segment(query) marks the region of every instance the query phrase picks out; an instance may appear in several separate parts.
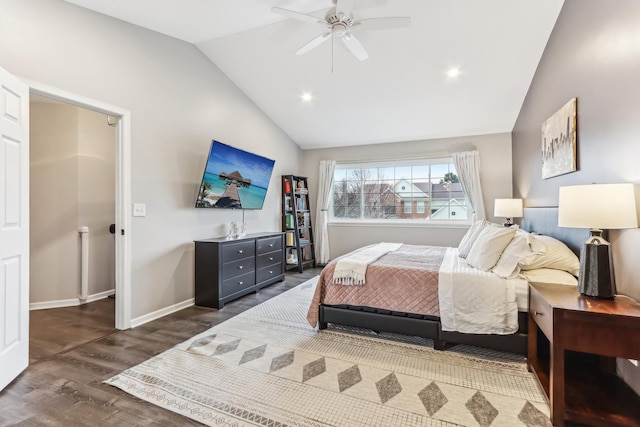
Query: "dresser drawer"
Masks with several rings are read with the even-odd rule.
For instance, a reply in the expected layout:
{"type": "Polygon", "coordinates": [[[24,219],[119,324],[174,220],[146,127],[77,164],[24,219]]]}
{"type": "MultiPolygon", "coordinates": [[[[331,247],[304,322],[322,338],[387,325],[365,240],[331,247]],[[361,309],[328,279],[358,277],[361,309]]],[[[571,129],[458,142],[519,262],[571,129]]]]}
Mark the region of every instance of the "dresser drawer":
{"type": "Polygon", "coordinates": [[[553,315],[552,308],[536,290],[530,287],[529,304],[529,313],[548,339],[551,341],[553,339],[552,335],[553,315]]]}
{"type": "Polygon", "coordinates": [[[231,243],[227,243],[222,246],[222,262],[225,263],[232,261],[238,260],[243,258],[252,257],[255,255],[255,245],[254,241],[240,241],[242,242],[231,243]]]}
{"type": "Polygon", "coordinates": [[[282,264],[278,264],[262,268],[257,270],[256,277],[257,283],[260,283],[282,274],[282,264]]]}
{"type": "Polygon", "coordinates": [[[257,239],[257,254],[259,255],[263,254],[277,250],[282,250],[282,236],[273,237],[257,239]]]}
{"type": "Polygon", "coordinates": [[[255,272],[253,271],[248,273],[225,280],[222,283],[222,293],[221,297],[226,297],[242,291],[255,285],[255,272]]]}
{"type": "Polygon", "coordinates": [[[230,262],[223,264],[222,269],[222,279],[224,280],[251,272],[255,270],[255,258],[245,258],[239,260],[230,262]]]}
{"type": "Polygon", "coordinates": [[[282,249],[257,256],[256,268],[259,269],[276,264],[280,265],[282,263],[283,255],[282,249]]]}

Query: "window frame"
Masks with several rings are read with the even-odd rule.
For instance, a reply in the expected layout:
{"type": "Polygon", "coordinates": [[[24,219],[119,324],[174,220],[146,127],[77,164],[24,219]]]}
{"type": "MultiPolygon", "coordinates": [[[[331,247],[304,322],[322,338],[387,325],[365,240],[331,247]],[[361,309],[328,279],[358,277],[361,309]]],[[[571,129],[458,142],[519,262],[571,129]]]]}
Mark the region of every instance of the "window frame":
{"type": "MultiPolygon", "coordinates": [[[[334,216],[334,197],[332,196],[329,208],[329,212],[328,225],[368,226],[372,225],[381,226],[396,226],[450,228],[461,228],[468,227],[471,223],[472,214],[473,214],[467,195],[465,194],[467,213],[467,218],[462,220],[448,218],[446,219],[433,219],[430,213],[428,218],[389,218],[385,219],[377,218],[347,218],[334,216]]],[[[446,157],[422,158],[415,158],[399,160],[379,160],[355,162],[337,162],[335,171],[349,169],[389,168],[393,167],[446,164],[454,165],[452,157],[448,156],[446,157]]],[[[365,193],[361,191],[359,197],[362,199],[365,193]]],[[[426,205],[422,211],[427,212],[426,205]]],[[[403,211],[407,208],[403,205],[402,209],[403,211]]],[[[418,210],[411,207],[411,211],[418,210]]],[[[454,173],[458,174],[457,169],[454,173]]]]}

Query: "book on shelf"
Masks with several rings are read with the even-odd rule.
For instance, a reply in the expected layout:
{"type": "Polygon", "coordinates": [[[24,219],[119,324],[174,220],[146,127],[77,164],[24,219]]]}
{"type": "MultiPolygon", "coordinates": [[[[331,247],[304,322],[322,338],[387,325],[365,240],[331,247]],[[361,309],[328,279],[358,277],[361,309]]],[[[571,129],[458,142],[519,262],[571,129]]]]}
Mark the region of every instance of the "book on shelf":
{"type": "Polygon", "coordinates": [[[294,236],[293,232],[286,232],[286,245],[289,246],[294,246],[294,236]]]}
{"type": "Polygon", "coordinates": [[[285,193],[290,193],[291,191],[291,182],[289,180],[285,180],[284,183],[284,189],[285,193]]]}
{"type": "Polygon", "coordinates": [[[293,214],[286,214],[285,217],[285,227],[288,229],[293,229],[294,227],[294,218],[293,214]]]}

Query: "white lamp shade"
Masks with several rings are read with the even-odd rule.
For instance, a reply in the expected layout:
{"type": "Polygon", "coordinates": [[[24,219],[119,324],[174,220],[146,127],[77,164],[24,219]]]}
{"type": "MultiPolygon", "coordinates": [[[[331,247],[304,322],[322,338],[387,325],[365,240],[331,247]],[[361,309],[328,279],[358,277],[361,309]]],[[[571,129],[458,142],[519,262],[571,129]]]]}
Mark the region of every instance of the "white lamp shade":
{"type": "Polygon", "coordinates": [[[615,229],[634,228],[638,227],[634,185],[630,183],[618,183],[616,184],[594,184],[560,187],[559,192],[559,214],[558,225],[562,227],[601,229],[615,229]]]}
{"type": "Polygon", "coordinates": [[[495,199],[494,212],[494,216],[498,217],[511,218],[523,217],[523,204],[522,199],[495,199]]]}

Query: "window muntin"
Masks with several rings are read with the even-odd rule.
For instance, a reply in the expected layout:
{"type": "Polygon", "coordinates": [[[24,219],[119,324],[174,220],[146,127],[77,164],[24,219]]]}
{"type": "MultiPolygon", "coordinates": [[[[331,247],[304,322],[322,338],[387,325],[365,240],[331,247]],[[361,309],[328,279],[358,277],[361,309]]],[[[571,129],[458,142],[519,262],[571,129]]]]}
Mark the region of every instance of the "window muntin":
{"type": "Polygon", "coordinates": [[[355,164],[337,164],[334,175],[331,215],[332,221],[351,220],[383,220],[436,221],[441,220],[466,222],[471,217],[469,204],[460,183],[454,166],[451,159],[424,159],[420,160],[380,162],[355,164]]]}

